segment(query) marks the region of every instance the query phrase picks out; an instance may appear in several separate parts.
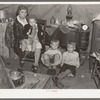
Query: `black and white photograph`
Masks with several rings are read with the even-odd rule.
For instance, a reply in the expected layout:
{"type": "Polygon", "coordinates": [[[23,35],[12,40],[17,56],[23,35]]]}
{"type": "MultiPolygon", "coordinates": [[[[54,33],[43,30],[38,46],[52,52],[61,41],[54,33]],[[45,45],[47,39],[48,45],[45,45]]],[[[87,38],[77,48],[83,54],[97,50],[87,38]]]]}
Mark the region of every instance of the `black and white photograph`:
{"type": "Polygon", "coordinates": [[[8,3],[0,3],[0,89],[16,89],[20,90],[25,89],[31,90],[42,89],[48,92],[55,92],[58,90],[65,90],[72,89],[70,90],[78,89],[82,90],[85,89],[89,90],[90,89],[96,89],[96,90],[100,89],[100,32],[100,3],[83,3],[75,2],[67,3],[69,2],[53,3],[46,2],[38,3],[33,3],[29,2],[25,3],[8,3]]]}

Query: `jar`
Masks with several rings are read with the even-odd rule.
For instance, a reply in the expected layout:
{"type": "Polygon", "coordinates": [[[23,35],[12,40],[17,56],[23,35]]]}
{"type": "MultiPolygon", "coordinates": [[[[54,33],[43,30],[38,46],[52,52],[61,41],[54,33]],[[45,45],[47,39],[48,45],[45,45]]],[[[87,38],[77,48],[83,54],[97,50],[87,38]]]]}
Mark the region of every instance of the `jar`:
{"type": "Polygon", "coordinates": [[[56,21],[53,15],[50,20],[50,24],[55,24],[55,20],[56,21]]]}

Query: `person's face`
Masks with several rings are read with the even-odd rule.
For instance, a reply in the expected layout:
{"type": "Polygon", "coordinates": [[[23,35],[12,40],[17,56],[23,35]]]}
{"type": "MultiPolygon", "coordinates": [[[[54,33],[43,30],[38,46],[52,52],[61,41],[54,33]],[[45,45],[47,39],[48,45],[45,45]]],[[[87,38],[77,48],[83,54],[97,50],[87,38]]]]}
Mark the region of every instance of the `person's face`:
{"type": "Polygon", "coordinates": [[[51,45],[50,45],[53,50],[57,49],[59,45],[59,42],[52,42],[51,45]]]}
{"type": "Polygon", "coordinates": [[[19,16],[21,19],[25,19],[27,15],[27,11],[24,9],[23,9],[19,12],[19,16]]]}
{"type": "Polygon", "coordinates": [[[33,18],[34,19],[29,19],[29,23],[32,27],[36,24],[36,20],[33,18]]]}
{"type": "Polygon", "coordinates": [[[67,44],[67,50],[70,54],[71,53],[75,50],[75,47],[74,46],[69,44],[68,46],[67,44]]]}

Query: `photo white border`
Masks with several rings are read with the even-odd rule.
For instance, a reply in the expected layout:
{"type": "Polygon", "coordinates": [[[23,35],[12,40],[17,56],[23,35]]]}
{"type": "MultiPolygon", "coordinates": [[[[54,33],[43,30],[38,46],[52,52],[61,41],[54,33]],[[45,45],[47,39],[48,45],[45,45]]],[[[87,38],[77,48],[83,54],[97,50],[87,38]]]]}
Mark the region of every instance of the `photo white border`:
{"type": "MultiPolygon", "coordinates": [[[[96,89],[0,89],[0,98],[34,98],[32,99],[37,98],[100,98],[100,90],[96,89]]],[[[25,2],[23,3],[22,1],[20,2],[0,2],[0,4],[23,4],[27,5],[28,4],[38,4],[36,5],[41,4],[41,5],[46,4],[66,4],[64,5],[69,4],[74,4],[75,6],[75,4],[79,5],[77,4],[81,5],[79,4],[85,5],[100,4],[100,2],[75,2],[77,1],[73,2],[33,2],[35,1],[31,2],[25,2]]]]}
{"type": "Polygon", "coordinates": [[[56,89],[37,89],[31,90],[33,89],[29,90],[31,89],[14,89],[16,90],[12,89],[13,90],[9,89],[11,90],[7,89],[9,90],[5,89],[7,90],[2,89],[4,90],[0,90],[0,98],[100,98],[100,90],[96,90],[96,89],[94,90],[89,89],[91,90],[84,89],[83,90],[81,89],[62,89],[64,90],[56,89]]]}
{"type": "Polygon", "coordinates": [[[41,4],[41,5],[46,4],[66,4],[64,5],[68,4],[72,4],[76,5],[74,4],[80,5],[81,4],[85,5],[92,4],[100,4],[100,2],[95,2],[97,1],[94,2],[90,1],[92,2],[87,1],[89,2],[82,2],[76,1],[78,2],[74,1],[76,2],[33,2],[35,1],[31,2],[25,2],[23,3],[22,1],[20,2],[0,2],[0,4],[24,4],[28,5],[26,4],[38,4],[36,5],[41,4]]]}

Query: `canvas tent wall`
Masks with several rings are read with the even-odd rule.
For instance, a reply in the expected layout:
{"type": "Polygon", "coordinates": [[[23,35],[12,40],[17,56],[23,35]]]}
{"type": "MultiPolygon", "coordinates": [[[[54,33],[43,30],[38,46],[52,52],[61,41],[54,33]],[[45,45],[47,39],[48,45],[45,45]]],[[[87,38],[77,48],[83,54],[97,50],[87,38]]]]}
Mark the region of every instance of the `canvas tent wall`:
{"type": "MultiPolygon", "coordinates": [[[[67,13],[67,9],[68,5],[66,4],[60,4],[62,5],[58,4],[41,4],[43,5],[38,4],[36,5],[32,4],[30,5],[26,5],[29,11],[29,14],[33,14],[40,18],[46,19],[49,20],[53,14],[56,18],[57,16],[60,20],[65,19],[66,13],[67,13]]],[[[100,11],[100,4],[96,5],[98,4],[94,5],[96,4],[92,5],[87,4],[81,5],[83,4],[75,5],[72,4],[73,12],[73,19],[79,20],[83,20],[88,24],[90,23],[94,15],[100,12],[99,9],[100,11]]],[[[14,16],[15,18],[16,9],[18,8],[19,4],[0,4],[0,10],[3,10],[7,12],[7,17],[14,16]]]]}
{"type": "MultiPolygon", "coordinates": [[[[58,18],[60,21],[65,19],[67,11],[68,4],[51,4],[47,3],[49,4],[30,4],[30,5],[28,4],[26,5],[29,11],[30,16],[32,14],[33,14],[37,16],[38,18],[47,19],[47,24],[49,24],[51,16],[54,15],[54,17],[58,18]]],[[[83,20],[84,22],[85,23],[90,27],[91,31],[92,34],[92,20],[95,15],[99,13],[100,13],[100,4],[90,4],[92,5],[86,4],[72,4],[72,10],[73,16],[73,20],[79,20],[77,21],[83,20]]],[[[13,17],[15,18],[16,9],[18,8],[19,4],[0,4],[0,10],[2,10],[6,11],[7,15],[7,17],[13,17]]],[[[90,35],[90,42],[91,40],[91,33],[90,35]]],[[[90,48],[90,43],[89,46],[88,51],[90,48]]]]}

